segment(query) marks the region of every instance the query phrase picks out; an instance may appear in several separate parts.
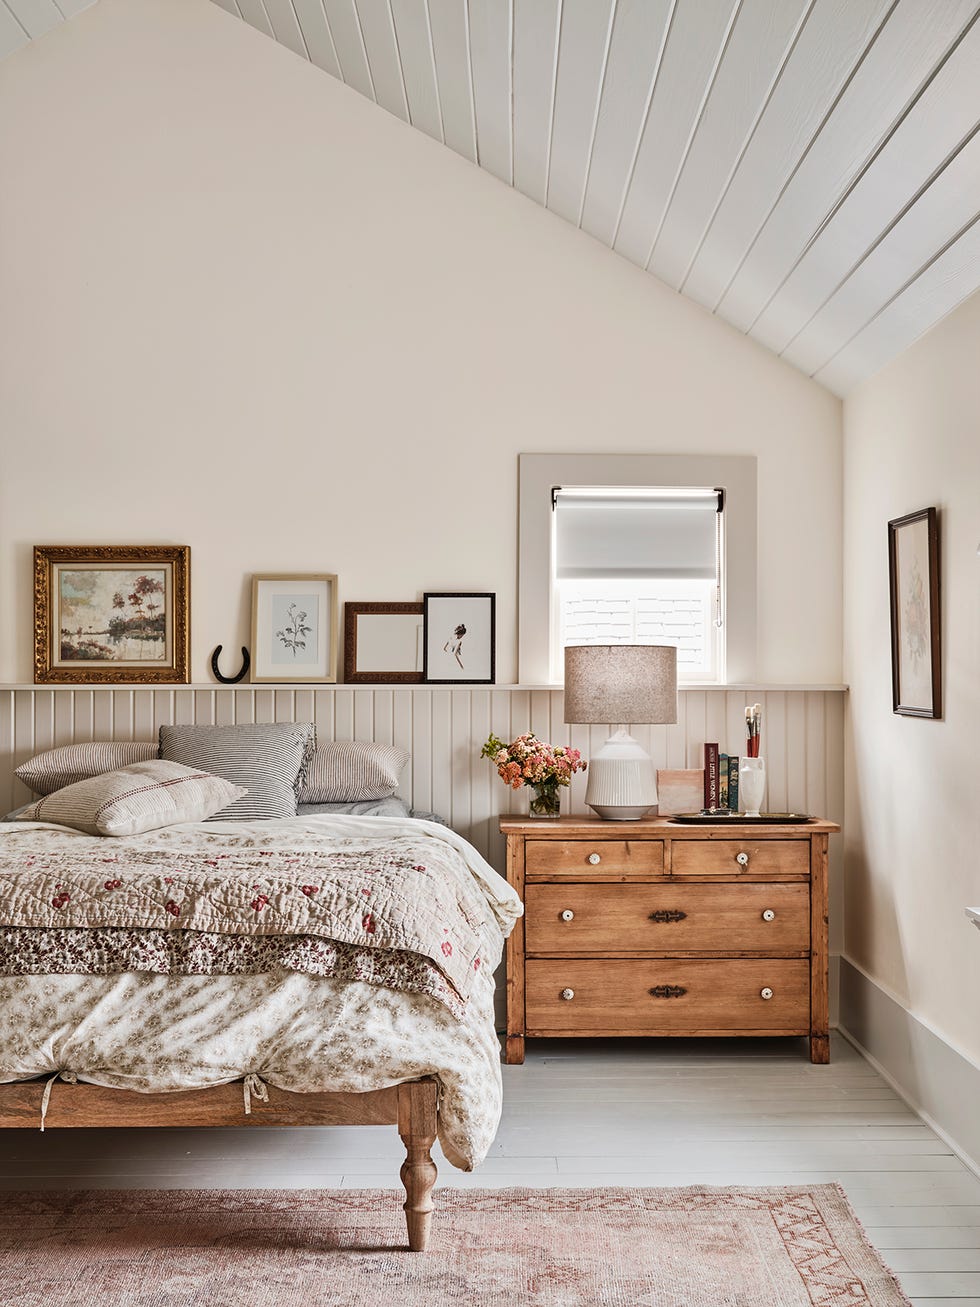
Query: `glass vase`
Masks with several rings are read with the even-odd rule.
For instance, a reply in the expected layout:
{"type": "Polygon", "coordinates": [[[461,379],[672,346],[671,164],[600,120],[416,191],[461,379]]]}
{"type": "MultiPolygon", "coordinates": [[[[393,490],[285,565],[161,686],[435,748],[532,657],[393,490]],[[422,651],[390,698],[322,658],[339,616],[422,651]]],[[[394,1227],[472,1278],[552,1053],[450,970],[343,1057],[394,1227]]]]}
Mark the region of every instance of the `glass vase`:
{"type": "Polygon", "coordinates": [[[560,788],[558,784],[553,782],[529,786],[529,816],[537,818],[558,818],[560,814],[560,788]]]}

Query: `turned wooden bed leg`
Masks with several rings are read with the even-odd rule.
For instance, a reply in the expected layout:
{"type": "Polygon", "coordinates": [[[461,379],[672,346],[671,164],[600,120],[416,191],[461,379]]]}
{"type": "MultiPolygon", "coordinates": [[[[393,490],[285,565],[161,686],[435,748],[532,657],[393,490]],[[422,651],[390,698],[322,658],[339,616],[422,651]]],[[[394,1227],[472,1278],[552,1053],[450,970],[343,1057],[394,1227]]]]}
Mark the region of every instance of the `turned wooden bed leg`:
{"type": "Polygon", "coordinates": [[[404,1205],[407,1221],[409,1248],[413,1251],[425,1251],[429,1239],[432,1207],[431,1193],[438,1173],[429,1153],[436,1138],[438,1087],[433,1079],[400,1084],[398,1103],[398,1130],[408,1153],[400,1173],[407,1197],[404,1205]]]}

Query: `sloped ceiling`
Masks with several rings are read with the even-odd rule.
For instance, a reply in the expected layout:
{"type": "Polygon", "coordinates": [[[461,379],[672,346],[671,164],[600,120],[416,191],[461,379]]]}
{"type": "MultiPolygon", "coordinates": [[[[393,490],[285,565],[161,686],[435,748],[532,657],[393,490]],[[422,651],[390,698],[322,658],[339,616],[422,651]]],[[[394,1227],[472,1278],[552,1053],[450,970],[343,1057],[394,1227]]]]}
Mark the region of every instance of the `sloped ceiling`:
{"type": "MultiPolygon", "coordinates": [[[[980,286],[980,0],[213,0],[225,9],[574,224],[841,395],[892,359],[980,286]]],[[[0,0],[0,59],[88,7],[95,0],[0,0]]]]}
{"type": "Polygon", "coordinates": [[[93,4],[96,0],[0,0],[0,60],[34,39],[41,36],[93,4]]]}
{"type": "Polygon", "coordinates": [[[977,0],[214,0],[224,8],[582,229],[842,395],[891,359],[980,286],[980,27],[977,0]]]}

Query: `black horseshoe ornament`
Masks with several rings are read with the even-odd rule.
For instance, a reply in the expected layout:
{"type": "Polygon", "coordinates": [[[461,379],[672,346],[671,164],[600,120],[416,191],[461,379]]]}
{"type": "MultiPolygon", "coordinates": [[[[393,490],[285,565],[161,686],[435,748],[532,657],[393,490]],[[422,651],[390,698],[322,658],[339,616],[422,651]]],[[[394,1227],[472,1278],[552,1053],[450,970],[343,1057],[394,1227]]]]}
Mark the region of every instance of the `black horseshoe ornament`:
{"type": "Polygon", "coordinates": [[[234,676],[223,676],[218,668],[218,662],[223,646],[219,644],[215,649],[211,657],[211,666],[213,674],[217,681],[223,684],[234,684],[242,681],[249,672],[250,664],[250,656],[247,648],[243,646],[241,650],[243,661],[241,669],[234,676]]]}

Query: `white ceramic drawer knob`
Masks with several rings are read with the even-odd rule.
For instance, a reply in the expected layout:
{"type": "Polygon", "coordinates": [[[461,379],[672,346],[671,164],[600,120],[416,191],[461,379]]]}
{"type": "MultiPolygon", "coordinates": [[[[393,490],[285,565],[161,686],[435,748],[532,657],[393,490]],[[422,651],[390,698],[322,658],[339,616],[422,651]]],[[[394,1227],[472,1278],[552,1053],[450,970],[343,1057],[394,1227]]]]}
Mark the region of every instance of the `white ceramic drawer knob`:
{"type": "Polygon", "coordinates": [[[574,990],[570,988],[564,988],[560,994],[560,998],[565,1001],[571,1001],[574,997],[574,990]]]}
{"type": "Polygon", "coordinates": [[[767,986],[760,991],[761,998],[765,1000],[770,1000],[773,996],[773,990],[767,986]]]}
{"type": "Polygon", "coordinates": [[[771,909],[767,909],[762,912],[762,919],[767,922],[772,922],[775,918],[775,912],[771,909]]]}
{"type": "Polygon", "coordinates": [[[574,911],[570,909],[565,909],[560,914],[560,919],[565,922],[571,922],[574,918],[574,911]]]}
{"type": "Polygon", "coordinates": [[[736,856],[736,862],[743,868],[748,866],[749,860],[749,855],[745,852],[739,852],[736,856]]]}
{"type": "Polygon", "coordinates": [[[601,861],[601,855],[595,852],[594,852],[587,856],[589,864],[594,865],[598,865],[601,861]]]}

